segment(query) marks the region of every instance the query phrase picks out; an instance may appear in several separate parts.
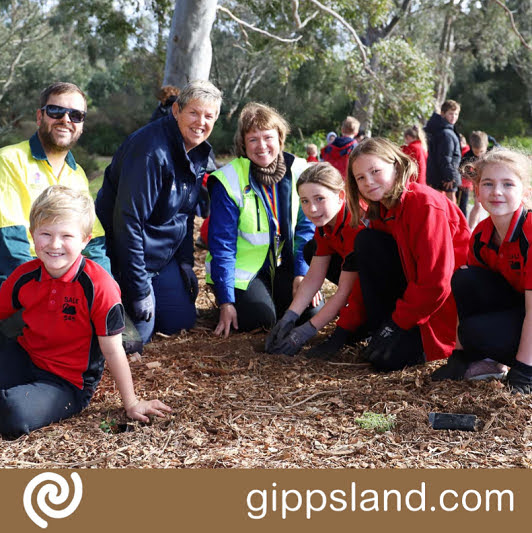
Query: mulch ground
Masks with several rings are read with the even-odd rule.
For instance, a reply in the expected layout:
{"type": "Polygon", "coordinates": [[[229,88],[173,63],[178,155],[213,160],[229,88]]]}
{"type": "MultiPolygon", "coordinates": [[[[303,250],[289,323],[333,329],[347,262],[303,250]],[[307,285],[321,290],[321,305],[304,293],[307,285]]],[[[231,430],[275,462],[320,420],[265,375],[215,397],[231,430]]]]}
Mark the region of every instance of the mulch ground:
{"type": "MultiPolygon", "coordinates": [[[[140,359],[131,363],[137,393],[144,398],[157,397],[174,409],[165,419],[155,419],[148,425],[128,421],[121,407],[119,395],[107,371],[90,406],[78,416],[11,441],[0,439],[0,467],[11,468],[235,468],[525,468],[532,466],[531,423],[532,396],[513,395],[498,381],[473,383],[465,382],[431,383],[429,374],[442,363],[437,362],[387,374],[376,373],[358,357],[361,346],[347,348],[331,363],[304,358],[304,352],[296,357],[274,356],[262,353],[265,331],[231,335],[227,340],[214,337],[212,333],[217,317],[213,296],[206,288],[202,277],[204,252],[198,252],[196,268],[201,285],[198,323],[194,330],[170,337],[159,335],[146,347],[140,359]],[[428,423],[429,412],[468,413],[479,417],[476,431],[433,430],[428,423]],[[366,412],[395,415],[395,427],[383,433],[363,428],[355,421],[366,412]]],[[[324,340],[325,331],[315,342],[324,340]]]]}

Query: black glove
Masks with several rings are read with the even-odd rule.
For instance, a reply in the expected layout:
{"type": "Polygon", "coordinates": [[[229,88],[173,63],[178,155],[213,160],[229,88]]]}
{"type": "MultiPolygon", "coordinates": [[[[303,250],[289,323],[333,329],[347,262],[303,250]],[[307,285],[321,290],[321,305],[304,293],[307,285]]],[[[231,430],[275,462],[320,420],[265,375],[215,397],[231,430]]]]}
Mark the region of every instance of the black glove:
{"type": "Polygon", "coordinates": [[[277,346],[293,329],[297,320],[299,319],[299,315],[293,311],[287,310],[283,316],[274,326],[266,338],[265,345],[265,351],[268,353],[276,353],[277,346]]]}
{"type": "Polygon", "coordinates": [[[179,266],[183,281],[186,291],[190,298],[191,303],[195,303],[197,297],[199,292],[199,287],[197,278],[193,270],[192,265],[185,263],[181,263],[179,266]]]}
{"type": "Polygon", "coordinates": [[[288,336],[275,347],[275,353],[279,353],[287,355],[295,355],[305,343],[317,333],[316,329],[309,320],[300,326],[292,330],[288,336]]]}
{"type": "Polygon", "coordinates": [[[448,379],[453,380],[463,380],[466,372],[469,366],[472,361],[466,357],[464,350],[456,348],[448,358],[446,364],[440,367],[433,372],[431,376],[431,381],[439,381],[448,379]]]}
{"type": "Polygon", "coordinates": [[[149,322],[152,317],[154,313],[154,304],[153,299],[151,293],[146,297],[132,302],[133,319],[138,322],[143,321],[149,322]]]}
{"type": "Polygon", "coordinates": [[[528,394],[532,393],[532,366],[523,363],[517,360],[511,367],[507,375],[508,385],[514,393],[520,392],[524,394],[528,394]]]}
{"type": "Polygon", "coordinates": [[[336,354],[344,345],[350,341],[353,336],[352,333],[338,326],[337,326],[333,333],[323,342],[313,347],[304,354],[308,357],[315,358],[327,359],[336,354]]]}
{"type": "Polygon", "coordinates": [[[386,370],[393,367],[392,362],[395,348],[399,345],[403,337],[408,331],[401,328],[390,318],[384,322],[374,333],[368,346],[363,353],[363,357],[371,363],[378,369],[386,370]]]}

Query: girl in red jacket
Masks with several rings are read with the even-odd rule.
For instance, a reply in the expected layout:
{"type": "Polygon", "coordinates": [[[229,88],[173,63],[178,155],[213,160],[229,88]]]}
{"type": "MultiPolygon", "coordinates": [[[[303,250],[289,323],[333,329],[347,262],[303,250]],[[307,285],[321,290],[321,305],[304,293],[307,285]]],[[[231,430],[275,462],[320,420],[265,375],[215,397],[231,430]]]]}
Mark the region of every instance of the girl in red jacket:
{"type": "MultiPolygon", "coordinates": [[[[352,224],[356,226],[360,222],[357,207],[362,199],[368,205],[365,215],[369,227],[359,232],[355,242],[355,254],[368,327],[373,338],[363,354],[378,369],[386,371],[399,369],[405,366],[448,357],[454,348],[456,332],[456,308],[451,292],[450,282],[453,272],[466,262],[469,228],[464,215],[445,196],[427,186],[415,182],[417,171],[415,163],[394,144],[382,138],[369,138],[356,147],[350,155],[347,184],[347,196],[352,215],[352,224]]],[[[356,316],[364,316],[358,310],[352,309],[356,316]]]]}
{"type": "Polygon", "coordinates": [[[413,158],[416,162],[418,167],[418,174],[417,183],[426,184],[426,170],[428,154],[425,134],[422,128],[416,125],[413,126],[408,128],[404,132],[404,136],[405,144],[401,146],[402,151],[413,158]]]}
{"type": "Polygon", "coordinates": [[[532,239],[532,212],[525,207],[524,200],[529,191],[532,174],[532,164],[526,156],[506,149],[494,149],[469,165],[476,193],[483,208],[489,213],[489,217],[478,224],[471,238],[469,246],[468,265],[455,272],[452,281],[452,289],[457,304],[459,320],[458,337],[456,347],[446,365],[436,370],[431,377],[436,381],[447,379],[480,379],[484,377],[501,377],[504,373],[504,365],[511,366],[508,376],[508,384],[514,390],[525,393],[532,393],[532,253],[530,246],[532,239]]]}
{"type": "Polygon", "coordinates": [[[351,340],[349,310],[346,304],[350,306],[357,305],[353,298],[359,297],[361,290],[352,290],[358,280],[353,252],[355,239],[361,227],[351,225],[351,217],[346,205],[343,179],[339,171],[329,163],[322,162],[308,168],[302,173],[297,182],[297,190],[304,215],[316,226],[314,238],[305,245],[305,259],[311,255],[310,267],[299,287],[289,308],[267,336],[265,350],[270,353],[282,353],[288,355],[295,355],[305,343],[323,327],[340,315],[335,332],[328,340],[313,349],[306,355],[326,357],[338,351],[347,341],[351,340]],[[311,319],[296,328],[295,325],[300,316],[318,294],[326,277],[338,286],[337,291],[311,319]]]}

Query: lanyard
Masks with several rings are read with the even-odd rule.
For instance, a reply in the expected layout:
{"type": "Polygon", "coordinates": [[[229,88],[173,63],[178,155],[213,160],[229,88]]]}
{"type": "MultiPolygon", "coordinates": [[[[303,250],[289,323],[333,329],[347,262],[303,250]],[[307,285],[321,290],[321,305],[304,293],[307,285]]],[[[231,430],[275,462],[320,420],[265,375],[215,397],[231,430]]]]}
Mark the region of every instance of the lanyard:
{"type": "Polygon", "coordinates": [[[279,239],[281,234],[280,229],[280,225],[278,215],[278,197],[277,184],[275,184],[270,187],[263,185],[260,186],[263,188],[265,198],[268,203],[271,212],[275,227],[276,231],[277,238],[279,239]]]}
{"type": "Polygon", "coordinates": [[[278,267],[281,263],[281,243],[280,245],[281,238],[280,223],[278,213],[278,194],[277,183],[269,187],[261,184],[264,194],[264,196],[268,204],[276,230],[274,247],[275,259],[273,259],[273,263],[278,267]]]}

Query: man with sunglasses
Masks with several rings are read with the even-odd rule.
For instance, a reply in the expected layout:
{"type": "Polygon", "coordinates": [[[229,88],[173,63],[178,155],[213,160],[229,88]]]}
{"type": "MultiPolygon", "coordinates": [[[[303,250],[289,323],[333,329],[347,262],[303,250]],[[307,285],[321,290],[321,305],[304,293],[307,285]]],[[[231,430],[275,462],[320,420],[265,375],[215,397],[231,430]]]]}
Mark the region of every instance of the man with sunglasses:
{"type": "MultiPolygon", "coordinates": [[[[16,267],[34,258],[35,254],[34,246],[29,230],[29,214],[32,203],[49,185],[60,184],[78,190],[88,190],[88,182],[84,171],[76,162],[70,150],[77,142],[83,131],[83,125],[86,114],[86,97],[79,87],[71,83],[55,82],[41,92],[39,108],[36,113],[37,131],[28,141],[0,148],[0,285],[16,267]]],[[[93,231],[93,237],[83,253],[110,272],[110,264],[105,252],[105,240],[103,228],[97,219],[93,231]]]]}

